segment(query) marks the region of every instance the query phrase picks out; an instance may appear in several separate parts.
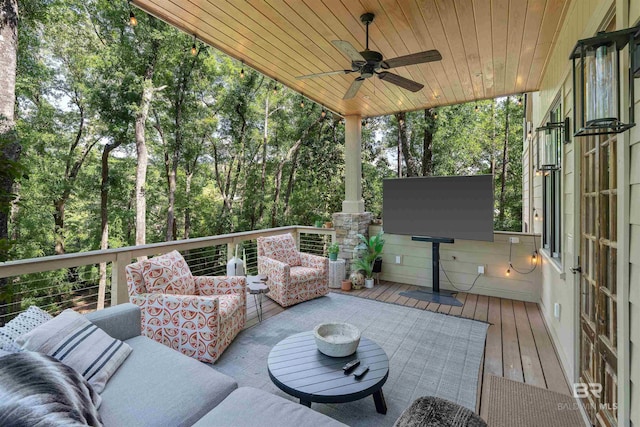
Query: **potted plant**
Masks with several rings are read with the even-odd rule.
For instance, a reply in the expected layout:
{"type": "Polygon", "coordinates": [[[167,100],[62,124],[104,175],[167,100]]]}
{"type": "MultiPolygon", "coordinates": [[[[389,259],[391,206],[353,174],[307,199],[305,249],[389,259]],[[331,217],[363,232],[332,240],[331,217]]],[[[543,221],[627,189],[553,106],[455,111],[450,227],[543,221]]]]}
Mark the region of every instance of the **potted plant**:
{"type": "Polygon", "coordinates": [[[355,270],[361,271],[365,278],[365,288],[373,288],[373,281],[374,283],[373,274],[373,264],[374,260],[369,255],[365,255],[364,257],[356,259],[353,266],[355,270]]]}
{"type": "Polygon", "coordinates": [[[319,219],[316,219],[314,224],[316,228],[322,228],[323,226],[323,222],[321,218],[317,218],[319,219]]]}
{"type": "Polygon", "coordinates": [[[327,251],[329,256],[330,261],[336,261],[340,250],[338,243],[333,243],[328,247],[327,251]]]}
{"type": "Polygon", "coordinates": [[[372,260],[373,264],[373,273],[380,273],[382,266],[382,259],[381,255],[384,245],[383,232],[381,231],[376,235],[372,236],[367,239],[364,235],[358,234],[357,236],[360,240],[360,244],[355,247],[360,252],[362,257],[366,256],[372,260]]]}

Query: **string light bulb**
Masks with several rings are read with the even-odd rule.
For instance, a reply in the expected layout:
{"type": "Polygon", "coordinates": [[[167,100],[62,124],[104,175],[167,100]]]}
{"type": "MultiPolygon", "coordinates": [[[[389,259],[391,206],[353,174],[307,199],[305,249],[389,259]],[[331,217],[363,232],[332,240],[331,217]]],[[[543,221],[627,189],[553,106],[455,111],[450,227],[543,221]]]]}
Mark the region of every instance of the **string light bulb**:
{"type": "Polygon", "coordinates": [[[130,26],[134,27],[137,26],[138,22],[136,17],[132,10],[130,8],[129,15],[129,22],[130,26]]]}
{"type": "Polygon", "coordinates": [[[476,103],[475,108],[475,109],[476,114],[479,110],[479,107],[476,103]]]}
{"type": "Polygon", "coordinates": [[[535,251],[533,252],[531,258],[532,262],[534,262],[534,264],[537,260],[537,251],[533,250],[535,251]]]}
{"type": "Polygon", "coordinates": [[[302,99],[300,103],[300,108],[304,108],[304,99],[302,99]]]}
{"type": "Polygon", "coordinates": [[[196,36],[194,35],[192,46],[190,51],[192,56],[196,56],[198,52],[197,50],[196,41],[196,36]]]}
{"type": "Polygon", "coordinates": [[[439,118],[438,117],[437,111],[436,114],[435,112],[433,118],[434,116],[434,120],[435,119],[439,118]]]}
{"type": "Polygon", "coordinates": [[[539,221],[540,219],[539,215],[538,214],[537,210],[534,210],[534,219],[535,221],[539,221]]]}
{"type": "Polygon", "coordinates": [[[326,112],[323,108],[321,112],[321,117],[324,118],[326,117],[326,112]]]}
{"type": "Polygon", "coordinates": [[[510,276],[511,272],[510,266],[506,271],[506,276],[510,276]]]}
{"type": "Polygon", "coordinates": [[[276,95],[277,93],[277,81],[275,81],[273,85],[273,94],[276,95]]]}
{"type": "Polygon", "coordinates": [[[518,106],[521,106],[523,102],[522,97],[521,95],[519,98],[518,96],[518,100],[517,102],[518,106]]]}
{"type": "Polygon", "coordinates": [[[244,79],[245,75],[243,64],[243,61],[241,61],[242,67],[241,65],[240,78],[243,79],[244,79]]]}

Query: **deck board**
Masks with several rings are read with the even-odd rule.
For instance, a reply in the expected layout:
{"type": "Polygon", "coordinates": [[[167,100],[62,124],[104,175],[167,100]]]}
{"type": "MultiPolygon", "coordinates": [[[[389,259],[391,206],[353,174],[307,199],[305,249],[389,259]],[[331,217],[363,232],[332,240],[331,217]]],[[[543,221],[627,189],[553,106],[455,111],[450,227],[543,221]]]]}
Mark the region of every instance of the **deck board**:
{"type": "Polygon", "coordinates": [[[546,384],[536,346],[534,340],[530,324],[524,303],[520,301],[514,301],[513,305],[519,345],[521,356],[521,360],[524,378],[525,383],[541,387],[546,388],[546,384]]]}
{"type": "Polygon", "coordinates": [[[501,304],[502,324],[504,377],[516,381],[523,382],[523,375],[518,336],[515,323],[515,319],[512,300],[502,299],[501,304]]]}
{"type": "MultiPolygon", "coordinates": [[[[476,411],[487,420],[488,379],[489,375],[500,376],[566,394],[570,393],[559,359],[541,315],[537,304],[468,293],[459,293],[458,298],[464,305],[460,307],[444,306],[401,296],[399,292],[418,289],[414,286],[382,281],[372,289],[363,289],[346,292],[332,288],[332,292],[378,300],[425,310],[439,312],[489,322],[484,354],[479,373],[477,406],[476,411]]],[[[252,295],[247,296],[247,320],[245,328],[258,324],[256,307],[252,295]]],[[[263,301],[264,319],[271,317],[286,310],[268,298],[263,301]]]]}

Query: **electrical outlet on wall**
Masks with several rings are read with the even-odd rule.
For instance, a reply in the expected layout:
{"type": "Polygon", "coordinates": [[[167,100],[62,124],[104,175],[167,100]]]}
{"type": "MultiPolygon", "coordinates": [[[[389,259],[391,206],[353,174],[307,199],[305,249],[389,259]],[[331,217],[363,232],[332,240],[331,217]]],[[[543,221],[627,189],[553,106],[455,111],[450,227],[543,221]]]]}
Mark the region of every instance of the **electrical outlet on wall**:
{"type": "Polygon", "coordinates": [[[560,319],[561,310],[561,306],[559,303],[555,303],[554,306],[554,316],[556,319],[560,319]]]}
{"type": "Polygon", "coordinates": [[[479,265],[478,268],[478,274],[485,274],[485,266],[483,265],[479,265]]]}
{"type": "Polygon", "coordinates": [[[513,244],[518,244],[520,242],[519,237],[510,237],[509,240],[510,243],[513,244]]]}
{"type": "Polygon", "coordinates": [[[402,262],[402,256],[400,255],[396,255],[395,259],[395,263],[397,264],[401,264],[402,262]]]}

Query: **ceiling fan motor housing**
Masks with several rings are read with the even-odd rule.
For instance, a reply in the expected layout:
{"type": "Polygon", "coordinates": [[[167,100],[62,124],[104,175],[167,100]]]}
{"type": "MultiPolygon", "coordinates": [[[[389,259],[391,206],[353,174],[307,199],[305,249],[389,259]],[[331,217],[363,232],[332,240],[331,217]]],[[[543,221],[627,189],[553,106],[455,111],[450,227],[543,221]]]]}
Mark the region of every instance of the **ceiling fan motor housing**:
{"type": "Polygon", "coordinates": [[[374,74],[374,72],[380,69],[383,58],[382,54],[378,52],[369,50],[365,50],[359,53],[366,59],[366,63],[359,61],[353,61],[352,66],[357,70],[359,69],[361,73],[361,77],[366,78],[372,77],[374,74]]]}

